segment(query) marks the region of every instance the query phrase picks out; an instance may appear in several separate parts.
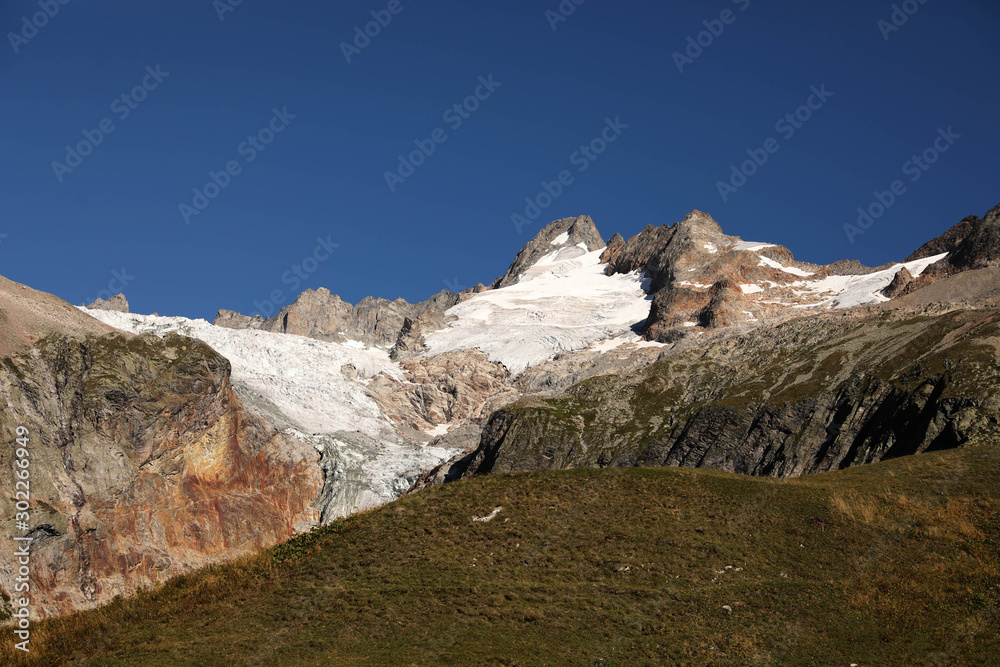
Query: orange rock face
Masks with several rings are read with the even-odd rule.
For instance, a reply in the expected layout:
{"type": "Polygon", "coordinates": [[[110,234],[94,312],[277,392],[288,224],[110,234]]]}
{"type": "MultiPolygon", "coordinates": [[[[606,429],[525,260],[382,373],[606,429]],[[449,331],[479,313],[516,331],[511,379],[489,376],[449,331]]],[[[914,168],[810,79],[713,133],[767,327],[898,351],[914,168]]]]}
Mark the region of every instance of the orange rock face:
{"type": "MultiPolygon", "coordinates": [[[[17,426],[26,426],[31,434],[31,562],[31,610],[37,617],[86,608],[206,564],[273,545],[318,521],[318,512],[309,506],[322,490],[322,475],[314,448],[280,432],[245,409],[230,383],[228,362],[204,344],[177,336],[133,338],[117,334],[76,340],[49,338],[28,354],[12,358],[0,369],[0,398],[4,406],[0,428],[11,443],[17,426]]],[[[6,597],[14,592],[13,540],[0,543],[0,584],[6,597]]],[[[9,446],[0,455],[0,485],[13,490],[9,446]]],[[[0,499],[3,516],[15,515],[10,493],[0,499]]]]}

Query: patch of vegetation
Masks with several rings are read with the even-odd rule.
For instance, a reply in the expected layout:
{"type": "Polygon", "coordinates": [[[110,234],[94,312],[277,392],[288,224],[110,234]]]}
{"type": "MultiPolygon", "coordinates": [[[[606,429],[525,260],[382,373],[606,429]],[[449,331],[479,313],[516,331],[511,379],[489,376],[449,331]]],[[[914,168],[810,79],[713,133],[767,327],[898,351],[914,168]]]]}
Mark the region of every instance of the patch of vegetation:
{"type": "Polygon", "coordinates": [[[603,469],[488,476],[436,487],[310,533],[254,557],[208,568],[94,610],[34,625],[31,655],[20,655],[5,641],[0,651],[2,664],[144,665],[623,665],[990,665],[1000,649],[1000,477],[1000,448],[981,446],[911,457],[793,480],[754,478],[698,469],[603,469]],[[501,507],[491,522],[474,522],[501,507]]]}
{"type": "Polygon", "coordinates": [[[334,522],[326,526],[318,526],[305,533],[301,534],[282,544],[275,547],[271,550],[271,560],[276,563],[284,563],[296,560],[315,551],[325,538],[332,535],[341,535],[345,533],[358,523],[358,514],[334,522]]]}

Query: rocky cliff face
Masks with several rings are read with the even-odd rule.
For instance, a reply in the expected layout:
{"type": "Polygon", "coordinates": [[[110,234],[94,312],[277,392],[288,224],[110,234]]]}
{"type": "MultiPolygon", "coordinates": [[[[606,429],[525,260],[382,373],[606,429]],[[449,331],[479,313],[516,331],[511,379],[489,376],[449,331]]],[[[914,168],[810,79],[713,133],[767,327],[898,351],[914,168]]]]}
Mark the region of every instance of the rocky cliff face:
{"type": "Polygon", "coordinates": [[[966,271],[1000,266],[1000,205],[992,209],[981,219],[977,216],[968,216],[952,227],[940,236],[926,243],[911,254],[907,261],[916,260],[948,252],[947,257],[931,265],[904,293],[909,293],[949,276],[966,271]]]}
{"type": "Polygon", "coordinates": [[[845,266],[834,265],[823,267],[795,261],[791,251],[782,246],[765,243],[744,242],[738,237],[726,235],[716,221],[706,213],[695,210],[673,226],[647,227],[631,239],[610,245],[602,258],[608,262],[606,273],[612,275],[641,271],[649,280],[649,291],[653,296],[653,303],[642,330],[646,339],[669,343],[685,335],[683,328],[694,323],[709,329],[724,327],[779,315],[787,306],[812,304],[818,301],[824,290],[818,290],[814,298],[799,287],[807,280],[814,283],[827,276],[874,271],[858,265],[852,272],[845,266]]]}
{"type": "Polygon", "coordinates": [[[558,398],[523,399],[493,414],[484,428],[479,448],[464,464],[463,475],[579,467],[658,465],[707,467],[747,474],[789,477],[961,445],[971,439],[990,440],[1000,432],[1000,311],[994,309],[941,312],[877,311],[862,315],[803,318],[678,353],[664,352],[658,362],[632,375],[598,377],[578,384],[558,398]]]}
{"type": "Polygon", "coordinates": [[[483,411],[490,400],[505,394],[511,400],[519,395],[506,382],[510,374],[501,364],[488,361],[485,354],[476,350],[461,350],[423,358],[416,358],[400,361],[400,367],[405,371],[405,379],[401,381],[383,374],[374,379],[369,386],[370,394],[394,423],[410,429],[415,433],[434,431],[438,425],[465,424],[485,418],[483,411]]]}
{"type": "MultiPolygon", "coordinates": [[[[296,528],[316,521],[319,513],[309,507],[323,486],[317,451],[280,433],[262,419],[244,410],[229,382],[230,363],[201,342],[175,335],[163,338],[117,334],[74,336],[50,335],[23,352],[7,357],[0,368],[0,431],[9,443],[20,425],[30,431],[32,520],[32,612],[44,615],[97,605],[117,595],[212,562],[271,545],[292,535],[296,528]]],[[[14,589],[13,540],[0,544],[0,585],[7,596],[14,589]]],[[[0,451],[0,485],[13,490],[11,447],[0,451]]],[[[1,495],[0,512],[14,517],[13,491],[1,495]]]]}

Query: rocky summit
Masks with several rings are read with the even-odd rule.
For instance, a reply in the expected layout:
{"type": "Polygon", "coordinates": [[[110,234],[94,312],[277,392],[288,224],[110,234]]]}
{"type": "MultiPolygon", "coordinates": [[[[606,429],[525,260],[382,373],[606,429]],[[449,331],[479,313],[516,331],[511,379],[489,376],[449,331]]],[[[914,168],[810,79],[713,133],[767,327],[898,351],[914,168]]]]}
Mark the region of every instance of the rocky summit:
{"type": "Polygon", "coordinates": [[[129,305],[127,300],[123,294],[119,293],[106,300],[99,298],[86,307],[91,310],[104,310],[129,313],[129,305]]]}
{"type": "MultiPolygon", "coordinates": [[[[284,541],[295,534],[389,502],[413,490],[481,475],[574,468],[699,467],[763,477],[787,478],[996,440],[1000,418],[1000,205],[984,215],[964,218],[899,262],[870,268],[850,259],[823,266],[802,262],[781,244],[731,237],[711,215],[695,210],[671,225],[648,226],[630,239],[614,232],[607,242],[588,215],[554,220],[522,248],[504,274],[460,293],[442,292],[418,304],[372,297],[351,305],[327,289],[308,290],[270,319],[221,309],[214,322],[130,313],[123,295],[82,309],[10,281],[0,280],[0,424],[11,441],[20,426],[31,434],[34,519],[30,533],[41,615],[94,606],[174,575],[284,541]]],[[[13,545],[0,546],[0,585],[5,606],[14,589],[13,545]]],[[[0,507],[14,517],[15,500],[5,494],[0,507]]],[[[0,478],[13,489],[13,468],[5,464],[0,478]]]]}

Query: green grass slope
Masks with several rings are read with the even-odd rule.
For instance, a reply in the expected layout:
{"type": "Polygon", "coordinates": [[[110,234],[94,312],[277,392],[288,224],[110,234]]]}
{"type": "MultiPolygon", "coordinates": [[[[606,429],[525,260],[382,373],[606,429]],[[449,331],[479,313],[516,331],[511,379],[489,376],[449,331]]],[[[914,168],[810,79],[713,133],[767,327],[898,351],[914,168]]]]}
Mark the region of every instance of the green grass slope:
{"type": "Polygon", "coordinates": [[[251,559],[201,571],[109,606],[35,625],[30,656],[19,655],[6,640],[0,654],[2,664],[146,665],[813,665],[1000,665],[1000,498],[1000,448],[971,446],[791,480],[746,477],[707,470],[674,468],[581,470],[489,476],[430,489],[301,537],[251,559]],[[502,507],[491,522],[472,521],[502,507]]]}

